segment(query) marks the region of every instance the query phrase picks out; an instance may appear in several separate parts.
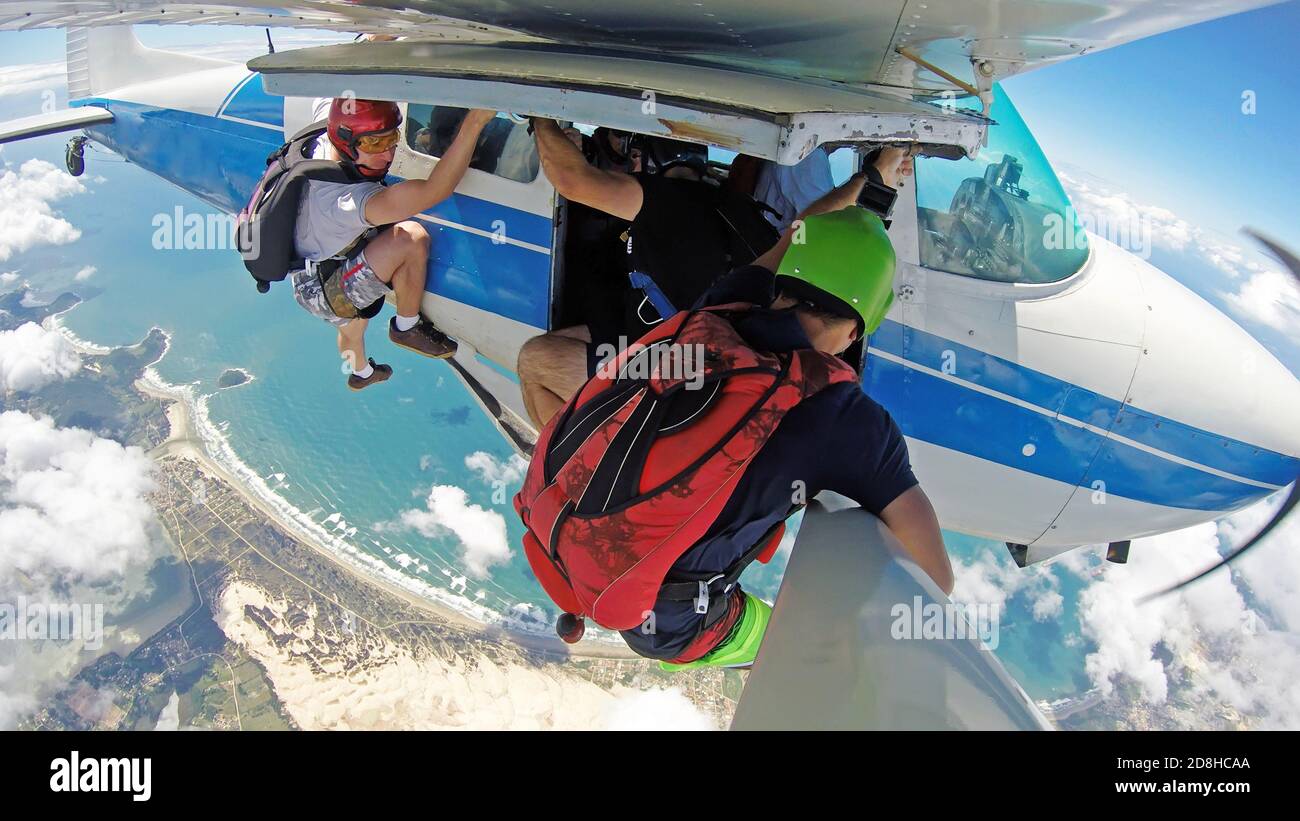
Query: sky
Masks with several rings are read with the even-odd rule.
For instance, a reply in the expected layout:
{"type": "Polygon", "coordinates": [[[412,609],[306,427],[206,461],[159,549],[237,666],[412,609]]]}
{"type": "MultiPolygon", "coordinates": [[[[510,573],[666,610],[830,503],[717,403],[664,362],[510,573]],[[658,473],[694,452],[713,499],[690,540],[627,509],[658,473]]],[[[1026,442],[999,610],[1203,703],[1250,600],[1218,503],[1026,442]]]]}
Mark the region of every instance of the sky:
{"type": "Polygon", "coordinates": [[[1235,235],[1241,225],[1254,226],[1300,249],[1300,220],[1296,219],[1300,156],[1294,149],[1300,124],[1300,52],[1294,44],[1300,28],[1300,3],[1294,1],[1185,28],[1044,68],[1003,83],[1050,160],[1085,168],[1142,201],[1170,209],[1191,222],[1235,235]],[[1254,91],[1255,114],[1242,113],[1243,92],[1254,91]]]}

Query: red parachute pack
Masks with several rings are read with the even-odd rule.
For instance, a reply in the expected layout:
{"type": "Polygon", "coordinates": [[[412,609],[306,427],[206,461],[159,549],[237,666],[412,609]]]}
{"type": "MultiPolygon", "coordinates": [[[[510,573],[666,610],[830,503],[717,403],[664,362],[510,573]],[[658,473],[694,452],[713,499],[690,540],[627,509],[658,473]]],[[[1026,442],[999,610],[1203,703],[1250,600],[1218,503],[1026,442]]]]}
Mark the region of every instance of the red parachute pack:
{"type": "MultiPolygon", "coordinates": [[[[755,351],[737,333],[728,319],[754,306],[737,304],[679,313],[657,326],[607,365],[576,394],[542,431],[515,507],[527,529],[523,542],[530,566],[550,598],[569,616],[569,628],[556,627],[565,640],[577,641],[583,616],[610,630],[632,629],[643,622],[652,610],[673,564],[703,537],[721,513],[745,470],[789,410],[831,384],[857,379],[854,371],[839,358],[809,349],[780,354],[755,351]]],[[[745,565],[777,543],[780,532],[745,556],[745,565]]]]}

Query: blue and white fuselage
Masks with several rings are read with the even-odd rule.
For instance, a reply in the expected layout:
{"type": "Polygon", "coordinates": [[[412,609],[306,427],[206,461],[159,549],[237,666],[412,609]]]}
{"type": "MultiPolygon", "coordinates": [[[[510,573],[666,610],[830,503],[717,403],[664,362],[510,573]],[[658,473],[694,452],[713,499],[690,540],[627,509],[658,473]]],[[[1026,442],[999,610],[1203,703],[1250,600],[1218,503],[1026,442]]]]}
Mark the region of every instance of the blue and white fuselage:
{"type": "MultiPolygon", "coordinates": [[[[946,528],[1029,546],[1030,562],[1080,544],[1117,541],[1203,523],[1285,487],[1300,471],[1300,383],[1240,326],[1184,286],[1138,257],[1095,235],[1088,235],[1078,270],[1051,281],[1028,282],[940,269],[918,214],[925,208],[927,166],[921,165],[917,185],[902,189],[890,230],[900,257],[895,303],[885,324],[870,338],[861,386],[892,413],[909,441],[912,463],[946,528]]],[[[491,396],[478,396],[491,414],[517,428],[524,418],[512,372],[519,346],[555,322],[555,193],[543,174],[524,182],[473,168],[452,198],[421,216],[433,238],[424,311],[461,344],[458,367],[491,396]]],[[[266,155],[309,120],[310,100],[267,94],[259,77],[241,65],[228,63],[75,98],[70,105],[107,108],[114,120],[85,128],[89,137],[225,212],[240,210],[264,170],[266,155]]],[[[396,178],[426,174],[436,160],[403,144],[392,172],[396,178]]]]}

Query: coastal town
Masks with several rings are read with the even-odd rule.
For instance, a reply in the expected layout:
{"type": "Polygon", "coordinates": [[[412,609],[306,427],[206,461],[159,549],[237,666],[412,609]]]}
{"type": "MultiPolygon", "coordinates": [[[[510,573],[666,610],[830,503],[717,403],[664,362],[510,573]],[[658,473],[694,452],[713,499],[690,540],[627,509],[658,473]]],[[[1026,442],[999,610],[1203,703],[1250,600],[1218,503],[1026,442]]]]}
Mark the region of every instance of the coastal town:
{"type": "Polygon", "coordinates": [[[168,540],[188,569],[195,596],[194,606],[126,656],[109,653],[84,670],[24,724],[40,729],[153,728],[171,704],[181,725],[217,729],[465,727],[592,728],[601,726],[618,697],[671,686],[677,689],[717,727],[726,727],[743,684],[742,673],[708,669],[671,676],[616,647],[582,646],[575,655],[557,640],[481,625],[370,579],[289,533],[225,477],[190,438],[184,405],[175,399],[168,406],[172,435],[152,450],[157,462],[157,489],[150,498],[168,540]],[[322,710],[322,699],[338,708],[322,710]]]}

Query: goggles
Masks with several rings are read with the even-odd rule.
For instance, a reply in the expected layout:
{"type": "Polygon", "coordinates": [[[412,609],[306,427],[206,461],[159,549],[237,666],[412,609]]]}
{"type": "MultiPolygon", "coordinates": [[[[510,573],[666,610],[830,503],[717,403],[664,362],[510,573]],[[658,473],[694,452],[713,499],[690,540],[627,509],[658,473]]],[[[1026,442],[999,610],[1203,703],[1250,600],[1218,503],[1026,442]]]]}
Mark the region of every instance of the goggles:
{"type": "Polygon", "coordinates": [[[383,133],[362,135],[355,139],[355,148],[361,152],[372,154],[381,154],[393,148],[401,139],[398,129],[394,129],[383,133]]]}

